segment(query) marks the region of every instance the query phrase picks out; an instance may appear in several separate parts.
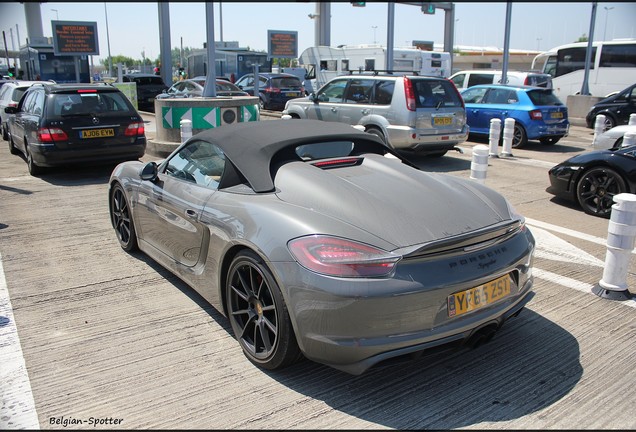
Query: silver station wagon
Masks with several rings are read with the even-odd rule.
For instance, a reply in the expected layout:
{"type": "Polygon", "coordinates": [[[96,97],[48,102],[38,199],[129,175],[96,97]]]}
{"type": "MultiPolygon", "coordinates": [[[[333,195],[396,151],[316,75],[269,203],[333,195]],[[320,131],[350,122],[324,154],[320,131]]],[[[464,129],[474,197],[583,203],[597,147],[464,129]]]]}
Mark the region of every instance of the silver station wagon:
{"type": "Polygon", "coordinates": [[[446,152],[467,139],[469,130],[467,123],[464,102],[453,83],[446,78],[413,75],[367,74],[358,74],[337,77],[328,82],[316,93],[304,98],[293,99],[287,102],[283,113],[297,119],[314,119],[363,126],[365,131],[381,138],[386,145],[397,150],[412,150],[432,156],[443,156],[446,152]]]}

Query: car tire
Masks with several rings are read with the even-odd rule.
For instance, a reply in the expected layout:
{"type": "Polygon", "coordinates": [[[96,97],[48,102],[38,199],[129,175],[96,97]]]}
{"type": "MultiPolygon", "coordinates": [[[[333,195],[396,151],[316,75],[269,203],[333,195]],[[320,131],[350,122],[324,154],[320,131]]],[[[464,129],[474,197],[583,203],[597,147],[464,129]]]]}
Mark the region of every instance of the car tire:
{"type": "Polygon", "coordinates": [[[626,182],[619,173],[608,167],[593,167],[582,173],[577,182],[576,187],[576,198],[585,213],[592,215],[606,218],[610,217],[612,205],[614,204],[613,197],[618,194],[627,192],[626,182]]]}
{"type": "Polygon", "coordinates": [[[260,367],[271,370],[283,368],[297,362],[302,356],[296,340],[287,308],[280,289],[271,272],[260,257],[251,251],[246,250],[237,254],[230,265],[226,282],[226,303],[228,315],[234,334],[244,354],[251,362],[260,367]]]}
{"type": "Polygon", "coordinates": [[[610,150],[617,150],[622,147],[623,141],[623,137],[621,137],[617,139],[613,147],[610,148],[610,150]]]}
{"type": "Polygon", "coordinates": [[[13,138],[11,134],[9,132],[8,135],[7,140],[8,142],[10,154],[14,155],[18,155],[19,153],[19,151],[15,145],[14,141],[13,143],[13,138]]]}
{"type": "Polygon", "coordinates": [[[124,191],[121,185],[115,184],[112,190],[110,198],[110,205],[111,221],[116,233],[120,245],[125,251],[130,252],[134,251],[138,249],[138,245],[136,236],[136,232],[129,204],[124,191]]]}
{"type": "Polygon", "coordinates": [[[516,122],[515,123],[513,133],[512,148],[516,148],[516,149],[524,147],[527,143],[528,139],[527,140],[527,135],[524,128],[516,122]]]}
{"type": "Polygon", "coordinates": [[[603,132],[604,132],[615,127],[616,125],[616,121],[613,116],[608,113],[602,113],[605,117],[605,119],[603,127],[603,132]]]}
{"type": "Polygon", "coordinates": [[[259,99],[259,109],[262,110],[266,110],[267,108],[264,99],[260,98],[259,99]]]}
{"type": "Polygon", "coordinates": [[[386,146],[386,140],[383,133],[378,129],[374,127],[370,127],[366,129],[365,128],[365,132],[376,136],[382,140],[382,141],[386,146]]]}
{"type": "Polygon", "coordinates": [[[557,143],[560,139],[560,137],[547,137],[545,138],[540,138],[540,140],[541,144],[546,145],[553,145],[557,143]]]}
{"type": "Polygon", "coordinates": [[[30,175],[34,176],[38,176],[44,173],[44,168],[37,165],[33,159],[31,152],[29,150],[27,142],[25,138],[24,145],[25,153],[28,170],[30,175]]]}
{"type": "Polygon", "coordinates": [[[0,125],[0,128],[2,132],[2,138],[6,141],[8,141],[8,133],[6,125],[2,124],[4,125],[0,125]]]}

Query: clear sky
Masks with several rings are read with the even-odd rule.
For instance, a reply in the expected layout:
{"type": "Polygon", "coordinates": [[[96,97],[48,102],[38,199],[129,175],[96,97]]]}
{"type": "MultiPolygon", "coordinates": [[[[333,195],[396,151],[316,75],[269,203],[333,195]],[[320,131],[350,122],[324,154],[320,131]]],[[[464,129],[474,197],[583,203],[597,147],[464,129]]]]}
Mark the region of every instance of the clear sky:
{"type": "MultiPolygon", "coordinates": [[[[298,31],[299,54],[306,48],[314,45],[314,21],[307,15],[316,13],[316,3],[307,1],[290,2],[214,2],[215,40],[238,41],[240,46],[258,50],[267,50],[267,30],[298,31]]],[[[510,49],[543,50],[574,41],[584,34],[589,35],[592,2],[546,3],[512,2],[510,49]]],[[[107,2],[110,46],[111,54],[141,59],[143,51],[148,58],[155,59],[160,51],[159,40],[158,7],[156,2],[107,2]]],[[[372,43],[387,44],[387,2],[367,2],[365,7],[354,7],[348,2],[334,2],[331,6],[331,45],[372,43]]],[[[506,2],[484,3],[455,2],[455,45],[503,47],[506,10],[506,2]]],[[[415,40],[433,41],[443,45],[444,11],[438,9],[434,15],[424,15],[417,6],[395,4],[395,46],[408,46],[415,40]]],[[[79,21],[97,21],[100,51],[99,58],[107,58],[108,52],[104,2],[76,3],[47,2],[40,4],[44,36],[52,36],[50,20],[79,21]]],[[[202,48],[206,37],[206,3],[182,3],[172,2],[170,6],[171,47],[179,47],[182,37],[184,47],[202,48]]],[[[594,40],[621,38],[636,38],[636,3],[598,2],[594,40]]],[[[18,32],[21,44],[25,43],[27,32],[23,3],[15,1],[0,3],[0,30],[5,32],[8,48],[12,47],[10,28],[16,45],[18,32]]]]}

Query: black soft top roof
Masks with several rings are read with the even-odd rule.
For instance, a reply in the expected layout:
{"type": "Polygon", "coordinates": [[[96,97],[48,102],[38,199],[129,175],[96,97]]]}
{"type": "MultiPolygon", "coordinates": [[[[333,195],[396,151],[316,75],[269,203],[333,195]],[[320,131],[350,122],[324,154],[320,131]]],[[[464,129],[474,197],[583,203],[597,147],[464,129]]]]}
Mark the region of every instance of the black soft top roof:
{"type": "MultiPolygon", "coordinates": [[[[273,120],[237,123],[207,130],[192,137],[188,142],[195,140],[204,140],[219,146],[236,170],[249,184],[256,193],[274,191],[273,172],[277,166],[289,161],[301,161],[295,150],[297,146],[322,142],[351,141],[354,145],[351,155],[370,153],[382,154],[391,153],[402,160],[400,156],[384,145],[378,137],[358,130],[347,124],[314,120],[291,119],[293,120],[273,120]]],[[[225,172],[219,188],[232,186],[238,183],[238,176],[225,172]]]]}

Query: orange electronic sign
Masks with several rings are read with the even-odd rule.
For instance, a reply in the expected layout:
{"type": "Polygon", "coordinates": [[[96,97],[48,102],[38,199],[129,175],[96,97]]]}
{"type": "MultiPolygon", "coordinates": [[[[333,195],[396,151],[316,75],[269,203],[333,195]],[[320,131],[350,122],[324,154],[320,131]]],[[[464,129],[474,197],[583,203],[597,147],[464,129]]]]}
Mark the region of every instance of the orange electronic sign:
{"type": "Polygon", "coordinates": [[[268,30],[268,58],[298,58],[298,31],[286,31],[268,30]]]}
{"type": "Polygon", "coordinates": [[[97,33],[97,26],[96,22],[62,21],[52,21],[52,30],[54,46],[54,55],[99,55],[99,47],[97,33]]]}

